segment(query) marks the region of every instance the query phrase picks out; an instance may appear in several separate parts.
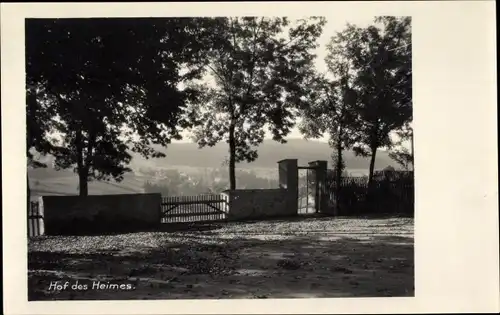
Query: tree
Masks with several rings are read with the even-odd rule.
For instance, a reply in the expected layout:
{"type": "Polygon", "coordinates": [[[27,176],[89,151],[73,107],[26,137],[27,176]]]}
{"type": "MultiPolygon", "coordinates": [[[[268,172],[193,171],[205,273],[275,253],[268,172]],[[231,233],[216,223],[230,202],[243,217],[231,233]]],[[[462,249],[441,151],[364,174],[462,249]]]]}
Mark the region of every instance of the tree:
{"type": "Polygon", "coordinates": [[[371,157],[369,169],[369,187],[372,182],[375,161],[378,148],[391,146],[390,133],[400,128],[412,119],[412,82],[411,59],[411,17],[379,17],[374,20],[377,26],[373,25],[366,28],[361,28],[349,25],[345,32],[348,36],[342,41],[348,51],[356,76],[354,87],[357,95],[360,124],[358,138],[354,149],[357,154],[371,157]]]}
{"type": "Polygon", "coordinates": [[[207,60],[206,52],[210,49],[213,19],[182,18],[178,19],[27,19],[26,24],[26,60],[27,82],[44,91],[44,98],[37,98],[35,102],[41,110],[28,113],[27,120],[37,126],[39,120],[47,119],[52,137],[45,135],[42,141],[49,141],[50,146],[40,146],[40,138],[34,138],[36,143],[28,143],[29,147],[41,148],[43,153],[55,155],[55,168],[74,168],[79,177],[80,196],[88,195],[88,181],[95,179],[120,181],[129,169],[127,165],[131,159],[129,149],[146,157],[161,157],[165,155],[152,148],[153,144],[167,146],[171,140],[180,138],[177,126],[185,127],[188,122],[180,118],[186,101],[195,99],[198,93],[192,89],[179,89],[178,84],[201,76],[207,60]],[[41,118],[40,112],[50,113],[50,117],[41,118]]]}
{"type": "Polygon", "coordinates": [[[414,162],[413,139],[413,129],[409,123],[407,123],[399,130],[396,133],[399,139],[392,145],[392,149],[389,153],[389,157],[396,161],[400,165],[407,171],[409,171],[411,166],[412,170],[414,170],[414,162]],[[409,140],[411,145],[409,149],[403,146],[403,142],[409,140]]]}
{"type": "MultiPolygon", "coordinates": [[[[37,98],[43,98],[44,94],[43,89],[34,82],[27,81],[26,102],[27,123],[26,142],[26,148],[27,164],[28,168],[43,168],[47,167],[46,163],[40,162],[37,158],[37,152],[46,152],[50,151],[51,146],[50,142],[46,140],[46,134],[50,128],[50,119],[52,112],[45,110],[37,100],[37,98]]],[[[31,192],[28,171],[27,173],[27,203],[28,211],[30,208],[31,192]]]]}
{"type": "Polygon", "coordinates": [[[351,148],[355,144],[357,127],[356,96],[352,87],[354,78],[354,74],[350,71],[351,65],[348,53],[341,44],[345,37],[345,34],[340,33],[333,37],[327,47],[328,52],[325,59],[330,79],[325,75],[319,75],[308,88],[309,92],[307,106],[302,109],[302,123],[299,129],[306,138],[317,138],[322,136],[326,133],[329,137],[329,145],[334,148],[332,157],[336,174],[335,178],[336,184],[337,212],[340,205],[339,199],[342,175],[345,169],[345,163],[343,159],[343,151],[351,148]]]}
{"type": "Polygon", "coordinates": [[[236,163],[244,161],[253,162],[258,156],[256,148],[263,141],[265,133],[264,129],[267,125],[275,141],[286,142],[284,138],[293,126],[297,106],[301,102],[302,84],[312,71],[314,55],[311,50],[316,47],[316,39],[320,36],[325,20],[320,18],[314,18],[296,21],[296,25],[290,25],[286,18],[270,18],[244,17],[219,20],[216,36],[221,39],[221,47],[211,53],[209,67],[215,86],[206,88],[205,98],[192,107],[192,115],[202,125],[194,130],[194,138],[200,147],[213,146],[224,139],[228,144],[230,189],[236,189],[236,163]],[[283,38],[287,35],[284,30],[288,28],[288,38],[283,38]]]}

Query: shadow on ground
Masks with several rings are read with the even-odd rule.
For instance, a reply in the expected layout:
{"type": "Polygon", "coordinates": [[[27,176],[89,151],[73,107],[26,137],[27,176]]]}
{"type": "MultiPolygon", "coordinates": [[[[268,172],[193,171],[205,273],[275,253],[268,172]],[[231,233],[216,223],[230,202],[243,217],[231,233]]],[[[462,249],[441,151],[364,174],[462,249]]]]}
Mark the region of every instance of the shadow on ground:
{"type": "MultiPolygon", "coordinates": [[[[137,233],[117,236],[69,237],[43,237],[34,241],[28,255],[29,276],[28,290],[29,300],[80,300],[119,299],[240,298],[371,297],[382,296],[414,296],[414,262],[413,235],[399,235],[377,234],[379,226],[389,226],[379,223],[353,230],[352,235],[337,227],[338,222],[322,218],[309,219],[309,229],[304,221],[296,223],[306,227],[306,233],[272,234],[269,227],[264,230],[256,223],[247,222],[238,233],[238,224],[226,229],[224,225],[214,224],[206,231],[188,229],[183,231],[137,233]],[[68,286],[60,290],[54,289],[56,282],[61,286],[68,281],[68,286]],[[89,248],[83,250],[87,241],[89,248]]],[[[286,221],[275,220],[272,224],[278,226],[291,223],[286,221]]],[[[353,226],[359,226],[358,219],[345,219],[353,226]]]]}

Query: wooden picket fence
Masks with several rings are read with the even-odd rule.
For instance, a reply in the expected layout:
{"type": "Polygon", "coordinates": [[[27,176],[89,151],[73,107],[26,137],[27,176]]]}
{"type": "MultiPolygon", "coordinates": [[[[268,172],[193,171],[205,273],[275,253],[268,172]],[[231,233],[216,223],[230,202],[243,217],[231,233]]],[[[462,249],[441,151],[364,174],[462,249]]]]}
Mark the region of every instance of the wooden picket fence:
{"type": "Polygon", "coordinates": [[[162,223],[176,223],[195,222],[218,221],[225,220],[227,217],[227,201],[220,195],[198,195],[196,196],[176,196],[162,197],[162,223]]]}
{"type": "Polygon", "coordinates": [[[39,236],[44,234],[44,223],[43,219],[44,219],[43,215],[40,211],[40,206],[38,202],[32,201],[30,203],[30,207],[28,210],[28,215],[27,220],[28,226],[27,230],[28,234],[28,237],[32,237],[39,236]]]}

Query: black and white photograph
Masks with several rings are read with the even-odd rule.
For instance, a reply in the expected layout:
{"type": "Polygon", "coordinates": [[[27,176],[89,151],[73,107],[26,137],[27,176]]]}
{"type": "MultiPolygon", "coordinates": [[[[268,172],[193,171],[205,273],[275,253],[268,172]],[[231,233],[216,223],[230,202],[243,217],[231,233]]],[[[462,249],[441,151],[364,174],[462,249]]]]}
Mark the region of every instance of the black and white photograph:
{"type": "Polygon", "coordinates": [[[343,298],[415,298],[417,261],[415,232],[425,233],[425,228],[415,228],[416,208],[416,170],[424,173],[429,156],[421,139],[430,134],[423,119],[414,124],[414,50],[414,17],[410,14],[291,14],[262,11],[258,14],[228,14],[144,16],[26,16],[23,21],[26,179],[19,177],[27,189],[16,194],[24,197],[26,240],[17,243],[26,247],[26,280],[21,286],[26,287],[27,301],[206,300],[244,300],[343,298]]]}
{"type": "Polygon", "coordinates": [[[325,17],[296,18],[259,16],[208,18],[92,18],[26,19],[26,63],[28,187],[29,215],[28,291],[30,300],[290,298],[414,296],[412,72],[411,16],[376,16],[361,23],[348,20],[331,25],[325,17]]]}

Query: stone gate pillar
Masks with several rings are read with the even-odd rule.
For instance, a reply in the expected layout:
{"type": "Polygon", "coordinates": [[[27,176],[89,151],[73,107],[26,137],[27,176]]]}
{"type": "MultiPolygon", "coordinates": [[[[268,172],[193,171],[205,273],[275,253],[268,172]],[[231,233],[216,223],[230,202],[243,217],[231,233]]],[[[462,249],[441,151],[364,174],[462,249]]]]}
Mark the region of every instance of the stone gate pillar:
{"type": "Polygon", "coordinates": [[[327,210],[328,200],[328,196],[326,188],[327,163],[327,161],[319,160],[310,162],[309,161],[309,166],[314,168],[313,176],[315,184],[314,189],[315,202],[316,212],[321,213],[325,213],[327,210]]]}
{"type": "Polygon", "coordinates": [[[290,211],[290,215],[298,215],[298,159],[286,159],[284,160],[278,161],[279,169],[279,188],[287,190],[287,207],[290,211]]]}

